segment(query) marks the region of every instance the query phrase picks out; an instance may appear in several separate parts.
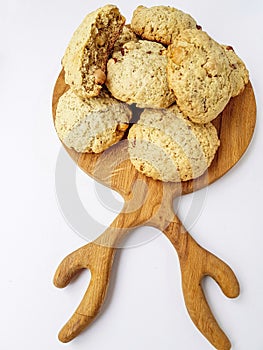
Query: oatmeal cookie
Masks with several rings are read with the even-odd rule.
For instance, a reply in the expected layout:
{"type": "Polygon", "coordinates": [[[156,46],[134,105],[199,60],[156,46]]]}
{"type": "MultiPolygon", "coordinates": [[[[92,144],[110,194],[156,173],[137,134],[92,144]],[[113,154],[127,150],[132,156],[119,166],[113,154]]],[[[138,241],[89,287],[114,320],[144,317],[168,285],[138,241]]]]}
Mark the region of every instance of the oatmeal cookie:
{"type": "Polygon", "coordinates": [[[205,172],[210,165],[214,157],[219,146],[219,141],[215,127],[210,123],[202,125],[194,123],[184,117],[176,105],[166,109],[147,109],[141,114],[139,122],[133,125],[129,132],[129,152],[131,161],[138,171],[156,180],[176,182],[191,180],[200,176],[205,172]]]}
{"type": "Polygon", "coordinates": [[[169,107],[175,100],[173,92],[169,89],[166,72],[167,60],[165,47],[161,44],[143,40],[136,42],[132,41],[123,45],[122,49],[113,53],[112,58],[108,61],[107,68],[107,75],[106,86],[114,97],[124,102],[131,104],[136,103],[138,107],[163,108],[169,107]]]}
{"type": "Polygon", "coordinates": [[[182,32],[168,49],[168,64],[167,68],[168,80],[169,85],[175,94],[177,103],[181,111],[193,121],[197,123],[206,123],[216,118],[223,110],[232,96],[232,89],[230,76],[232,71],[225,50],[205,32],[196,29],[192,30],[190,29],[182,32]]]}
{"type": "Polygon", "coordinates": [[[102,86],[106,79],[106,69],[107,61],[115,43],[119,36],[125,23],[125,19],[120,13],[117,7],[112,5],[107,5],[87,15],[73,35],[67,48],[64,56],[62,62],[65,72],[65,81],[77,95],[83,98],[93,97],[99,95],[102,86]]]}
{"type": "Polygon", "coordinates": [[[196,28],[197,24],[195,20],[188,14],[187,14],[182,11],[172,7],[166,6],[156,6],[149,8],[142,6],[138,6],[136,10],[134,11],[131,23],[131,27],[134,32],[142,38],[145,39],[159,42],[165,45],[171,44],[173,40],[179,35],[182,30],[196,28]]]}
{"type": "Polygon", "coordinates": [[[102,90],[99,96],[91,98],[85,100],[80,98],[70,89],[60,97],[57,108],[56,113],[55,127],[59,137],[66,146],[74,149],[78,152],[95,153],[99,153],[106,149],[117,142],[122,138],[131,118],[131,111],[125,104],[115,100],[109,96],[108,92],[102,90]]]}

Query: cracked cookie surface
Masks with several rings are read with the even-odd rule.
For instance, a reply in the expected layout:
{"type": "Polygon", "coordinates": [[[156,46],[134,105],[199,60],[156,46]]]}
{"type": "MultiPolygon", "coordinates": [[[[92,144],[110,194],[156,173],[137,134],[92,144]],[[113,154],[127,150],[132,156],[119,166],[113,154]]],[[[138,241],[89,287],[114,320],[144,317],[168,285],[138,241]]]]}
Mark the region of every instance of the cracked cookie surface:
{"type": "Polygon", "coordinates": [[[175,100],[175,96],[169,88],[167,79],[166,68],[167,64],[166,49],[162,44],[143,40],[129,42],[123,45],[122,50],[113,52],[112,57],[108,62],[107,67],[107,75],[106,86],[114,97],[124,102],[131,104],[136,103],[138,107],[161,108],[169,107],[175,100]]]}
{"type": "Polygon", "coordinates": [[[197,123],[206,123],[217,117],[223,110],[232,96],[232,89],[230,76],[232,71],[224,49],[206,33],[200,30],[195,29],[182,32],[168,49],[168,61],[167,70],[169,86],[174,92],[177,103],[181,111],[193,121],[197,123]]]}
{"type": "Polygon", "coordinates": [[[117,142],[122,138],[131,118],[131,111],[125,104],[115,100],[109,96],[108,92],[103,90],[98,97],[95,97],[84,100],[80,98],[70,89],[60,97],[57,108],[56,113],[55,127],[58,135],[61,140],[67,147],[75,149],[78,152],[95,153],[99,153],[106,149],[117,142]]]}
{"type": "Polygon", "coordinates": [[[159,42],[165,45],[171,44],[174,39],[179,35],[181,31],[192,28],[196,28],[197,23],[190,15],[185,13],[182,11],[172,7],[166,6],[156,6],[149,8],[142,6],[138,6],[136,10],[134,11],[131,23],[131,27],[133,31],[144,39],[155,41],[159,42]]]}
{"type": "Polygon", "coordinates": [[[210,165],[214,157],[219,146],[219,141],[215,127],[210,122],[204,125],[196,124],[185,118],[176,105],[166,109],[145,109],[141,115],[138,123],[133,125],[129,132],[129,152],[131,161],[138,171],[156,180],[176,182],[185,181],[201,176],[210,165]]]}

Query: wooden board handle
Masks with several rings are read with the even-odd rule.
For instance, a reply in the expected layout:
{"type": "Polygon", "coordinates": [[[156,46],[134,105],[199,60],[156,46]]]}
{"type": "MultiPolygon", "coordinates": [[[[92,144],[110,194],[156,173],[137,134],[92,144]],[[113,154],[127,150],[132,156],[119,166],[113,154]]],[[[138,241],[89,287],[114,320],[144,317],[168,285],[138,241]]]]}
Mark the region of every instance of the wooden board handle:
{"type": "Polygon", "coordinates": [[[218,284],[226,296],[230,298],[234,298],[238,296],[240,291],[239,284],[235,275],[229,266],[217,257],[200,246],[190,235],[185,229],[179,219],[175,216],[171,223],[163,231],[177,251],[179,259],[182,276],[182,285],[185,302],[189,315],[196,326],[217,350],[229,350],[231,347],[231,343],[218,324],[211,311],[206,299],[201,285],[202,279],[206,276],[211,276],[218,284]]]}
{"type": "Polygon", "coordinates": [[[120,242],[133,227],[141,224],[141,220],[138,215],[134,215],[134,211],[126,213],[127,207],[124,207],[124,211],[119,214],[108,229],[97,239],[93,242],[86,245],[67,256],[58,267],[54,277],[54,284],[59,288],[63,288],[67,286],[74,277],[84,269],[89,269],[91,273],[91,280],[87,290],[80,304],[70,319],[61,330],[58,336],[60,341],[65,343],[70,341],[83,331],[97,316],[105,299],[109,283],[112,266],[117,246],[120,242]]]}
{"type": "Polygon", "coordinates": [[[58,336],[60,341],[65,342],[69,342],[84,330],[95,318],[97,316],[105,298],[109,282],[112,265],[115,253],[115,249],[90,243],[70,254],[62,261],[57,270],[54,277],[54,283],[57,287],[62,288],[66,287],[75,276],[83,269],[89,269],[91,272],[91,280],[87,290],[80,304],[70,319],[61,330],[58,336]]]}

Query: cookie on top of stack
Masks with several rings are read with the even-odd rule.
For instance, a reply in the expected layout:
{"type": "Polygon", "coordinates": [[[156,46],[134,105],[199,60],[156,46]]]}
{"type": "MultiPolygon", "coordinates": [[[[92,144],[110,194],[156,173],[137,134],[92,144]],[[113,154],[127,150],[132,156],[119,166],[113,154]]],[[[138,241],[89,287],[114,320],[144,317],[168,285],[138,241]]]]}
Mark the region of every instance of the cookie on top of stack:
{"type": "Polygon", "coordinates": [[[143,109],[139,121],[130,128],[128,136],[130,160],[138,171],[156,180],[177,182],[190,180],[201,176],[210,165],[220,144],[215,127],[210,122],[222,112],[231,98],[241,93],[250,79],[244,63],[236,54],[231,46],[221,45],[210,37],[189,14],[168,6],[138,7],[133,14],[131,25],[125,25],[125,20],[115,5],[106,5],[87,16],[73,35],[62,61],[65,72],[65,80],[71,89],[61,97],[58,104],[55,125],[59,136],[65,144],[79,152],[101,152],[120,140],[124,135],[133,114],[128,105],[135,105],[143,109]]]}

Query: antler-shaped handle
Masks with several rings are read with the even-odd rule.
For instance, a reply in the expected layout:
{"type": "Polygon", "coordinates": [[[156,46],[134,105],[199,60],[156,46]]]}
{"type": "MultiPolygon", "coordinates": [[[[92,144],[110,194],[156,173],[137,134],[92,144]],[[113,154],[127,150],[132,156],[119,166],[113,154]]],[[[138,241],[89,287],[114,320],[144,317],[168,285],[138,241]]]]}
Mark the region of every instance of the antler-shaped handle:
{"type": "Polygon", "coordinates": [[[83,269],[89,269],[91,273],[91,280],[87,290],[80,304],[70,319],[61,330],[58,336],[60,341],[65,342],[69,342],[84,330],[95,318],[98,314],[101,307],[104,301],[109,283],[110,275],[116,250],[116,246],[129,230],[137,224],[136,219],[136,215],[132,215],[121,212],[108,229],[95,241],[86,245],[67,256],[60,264],[54,276],[54,282],[55,286],[62,288],[66,287],[74,277],[83,269]]]}
{"type": "Polygon", "coordinates": [[[201,332],[211,343],[217,350],[228,350],[232,347],[230,341],[219,326],[210,309],[202,289],[201,282],[204,276],[211,276],[218,284],[226,296],[233,299],[239,295],[239,284],[233,272],[229,266],[217,257],[200,246],[190,235],[185,229],[179,219],[175,216],[171,223],[163,231],[177,251],[180,263],[182,278],[182,285],[185,302],[189,315],[196,326],[201,332]]]}
{"type": "Polygon", "coordinates": [[[79,334],[95,319],[105,298],[109,282],[111,269],[115,252],[114,248],[100,246],[93,243],[90,243],[72,253],[65,258],[59,266],[54,277],[54,283],[57,287],[62,288],[66,287],[77,273],[84,269],[90,269],[91,273],[91,280],[87,290],[80,304],[70,319],[61,330],[58,336],[60,341],[64,342],[68,342],[75,338],[79,334]]]}

